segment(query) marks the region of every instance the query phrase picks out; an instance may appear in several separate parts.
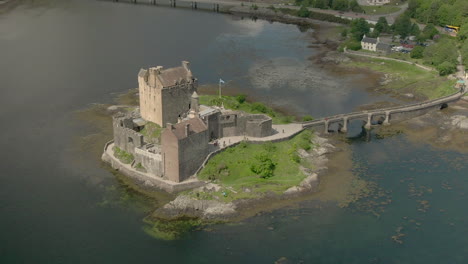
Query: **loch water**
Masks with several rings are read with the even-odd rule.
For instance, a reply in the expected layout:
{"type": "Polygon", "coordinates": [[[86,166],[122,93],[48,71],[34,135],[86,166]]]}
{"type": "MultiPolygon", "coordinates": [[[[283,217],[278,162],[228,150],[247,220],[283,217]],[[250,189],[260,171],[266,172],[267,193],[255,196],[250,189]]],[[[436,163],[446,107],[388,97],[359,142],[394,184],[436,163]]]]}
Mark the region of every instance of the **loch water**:
{"type": "Polygon", "coordinates": [[[241,92],[263,102],[301,115],[308,114],[317,117],[352,111],[363,104],[393,100],[387,96],[367,93],[379,81],[364,73],[342,74],[330,72],[308,59],[320,52],[311,44],[313,28],[305,31],[296,26],[206,12],[89,0],[18,0],[18,7],[0,14],[0,146],[0,263],[272,263],[282,258],[294,263],[466,263],[468,257],[467,198],[468,179],[467,156],[456,152],[436,149],[427,144],[411,142],[402,134],[380,139],[374,136],[361,135],[358,126],[351,131],[349,143],[353,161],[353,172],[374,187],[372,194],[343,209],[333,203],[320,203],[314,200],[255,216],[236,224],[211,226],[209,230],[191,232],[175,242],[153,239],[142,230],[145,208],[138,209],[138,199],[119,188],[119,181],[99,160],[99,146],[78,144],[97,133],[95,128],[76,119],[76,112],[101,103],[112,103],[117,95],[137,86],[136,74],[140,68],[158,65],[175,66],[182,60],[189,60],[194,73],[202,85],[216,85],[219,77],[228,82],[225,88],[241,92]]]}

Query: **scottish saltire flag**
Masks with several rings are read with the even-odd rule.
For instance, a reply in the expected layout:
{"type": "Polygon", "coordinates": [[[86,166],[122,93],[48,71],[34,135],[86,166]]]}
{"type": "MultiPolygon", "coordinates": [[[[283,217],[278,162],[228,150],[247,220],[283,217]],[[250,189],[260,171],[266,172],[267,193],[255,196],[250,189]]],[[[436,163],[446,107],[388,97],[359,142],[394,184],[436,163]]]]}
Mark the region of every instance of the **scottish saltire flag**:
{"type": "Polygon", "coordinates": [[[220,84],[224,84],[226,82],[224,80],[220,79],[219,78],[219,82],[220,84]]]}

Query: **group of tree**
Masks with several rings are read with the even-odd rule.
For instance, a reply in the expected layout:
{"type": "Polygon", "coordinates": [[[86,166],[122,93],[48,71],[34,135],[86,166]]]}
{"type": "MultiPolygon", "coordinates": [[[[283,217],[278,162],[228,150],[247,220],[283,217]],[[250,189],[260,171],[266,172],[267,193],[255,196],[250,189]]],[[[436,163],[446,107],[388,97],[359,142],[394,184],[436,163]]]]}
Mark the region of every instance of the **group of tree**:
{"type": "Polygon", "coordinates": [[[446,38],[442,38],[441,40],[430,46],[426,48],[423,52],[423,59],[425,63],[435,66],[441,75],[445,75],[450,74],[456,71],[457,66],[458,62],[458,53],[457,44],[454,39],[446,38]]]}
{"type": "Polygon", "coordinates": [[[294,0],[296,1],[296,5],[308,7],[318,8],[323,9],[330,9],[342,11],[351,11],[359,13],[363,13],[364,11],[358,3],[357,0],[294,0]]]}
{"type": "Polygon", "coordinates": [[[460,26],[468,23],[468,1],[464,0],[409,0],[409,4],[408,8],[407,13],[411,18],[414,18],[418,21],[425,24],[433,24],[442,26],[449,25],[460,26]]]}

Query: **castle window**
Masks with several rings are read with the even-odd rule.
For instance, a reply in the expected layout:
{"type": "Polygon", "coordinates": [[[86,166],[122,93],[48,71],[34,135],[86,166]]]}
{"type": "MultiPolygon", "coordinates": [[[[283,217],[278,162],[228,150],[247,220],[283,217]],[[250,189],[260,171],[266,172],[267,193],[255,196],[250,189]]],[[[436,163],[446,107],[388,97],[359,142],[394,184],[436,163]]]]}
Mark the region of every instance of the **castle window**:
{"type": "Polygon", "coordinates": [[[128,137],[128,143],[133,143],[133,138],[132,137],[128,137]]]}
{"type": "Polygon", "coordinates": [[[124,125],[123,126],[123,121],[121,119],[120,124],[120,126],[123,127],[124,125]]]}

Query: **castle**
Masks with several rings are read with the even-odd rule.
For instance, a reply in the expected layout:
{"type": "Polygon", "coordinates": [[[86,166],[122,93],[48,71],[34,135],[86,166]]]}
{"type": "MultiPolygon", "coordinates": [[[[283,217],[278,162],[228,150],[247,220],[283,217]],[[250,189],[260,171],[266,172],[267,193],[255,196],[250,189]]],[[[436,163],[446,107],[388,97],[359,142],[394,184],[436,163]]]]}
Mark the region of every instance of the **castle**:
{"type": "Polygon", "coordinates": [[[147,69],[141,69],[138,74],[139,94],[139,107],[131,113],[118,113],[113,118],[113,125],[114,139],[107,147],[102,159],[110,162],[114,167],[124,168],[116,158],[117,151],[127,153],[133,159],[126,171],[132,176],[175,183],[182,183],[190,179],[194,179],[194,174],[198,171],[209,154],[222,148],[217,144],[216,139],[242,136],[247,137],[266,137],[272,135],[272,118],[262,114],[249,114],[244,112],[228,110],[221,107],[210,107],[199,104],[199,97],[197,93],[198,82],[191,72],[188,62],[184,61],[180,67],[165,69],[161,66],[147,69]]]}

